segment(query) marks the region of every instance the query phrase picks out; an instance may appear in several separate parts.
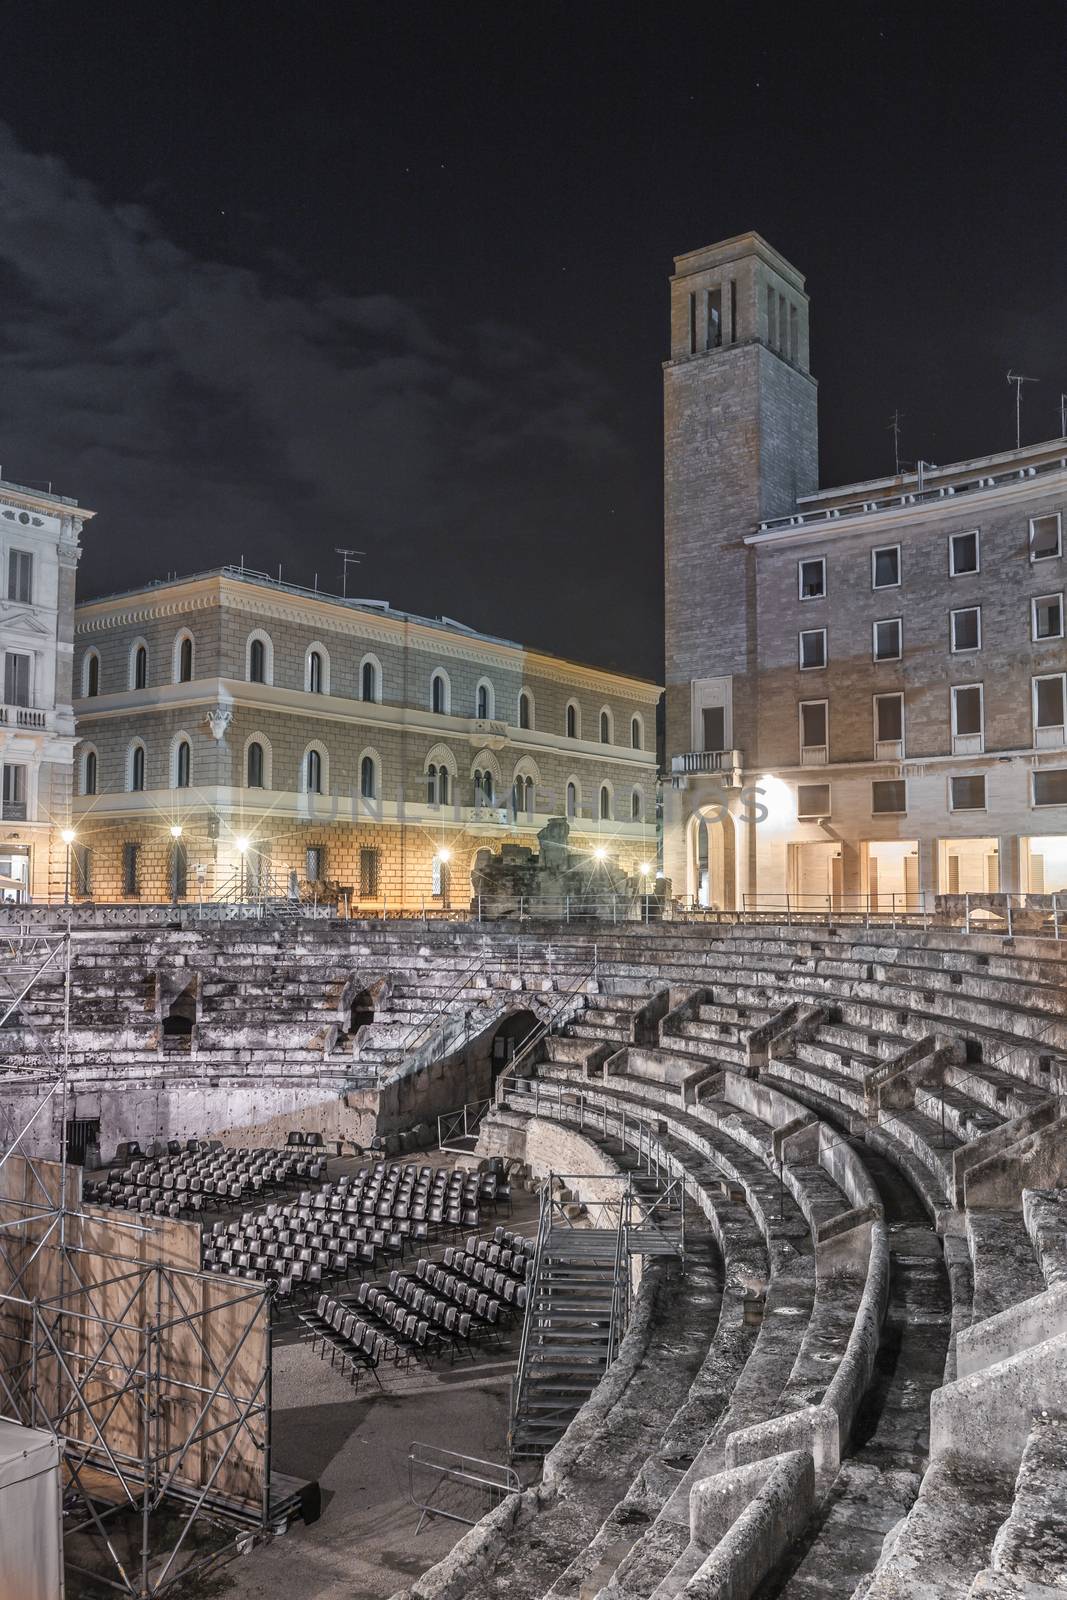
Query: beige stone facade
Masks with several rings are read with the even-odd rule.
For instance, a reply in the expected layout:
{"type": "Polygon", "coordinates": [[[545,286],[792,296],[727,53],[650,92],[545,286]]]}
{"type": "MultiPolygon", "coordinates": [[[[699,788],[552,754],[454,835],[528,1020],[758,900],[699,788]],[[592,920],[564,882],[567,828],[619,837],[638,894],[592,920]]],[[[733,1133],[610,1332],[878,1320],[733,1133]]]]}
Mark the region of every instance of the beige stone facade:
{"type": "Polygon", "coordinates": [[[233,568],[80,605],[77,615],[75,663],[79,741],[76,765],[75,825],[89,876],[79,887],[100,901],[236,896],[267,884],[313,896],[340,886],[357,907],[463,906],[470,898],[469,869],[478,850],[511,842],[532,845],[548,817],[569,814],[576,844],[590,853],[590,893],[604,857],[631,871],[657,860],[656,685],[570,663],[444,621],[415,617],[372,602],[348,602],[233,568]]]}
{"type": "Polygon", "coordinates": [[[828,490],[816,490],[816,391],[807,366],[807,305],[802,276],[755,234],[679,258],[672,286],[672,352],[666,367],[667,764],[673,785],[665,797],[665,863],[678,891],[710,905],[914,906],[924,893],[1067,892],[1067,724],[1063,520],[1067,504],[1067,440],[828,490]],[[708,287],[727,306],[733,282],[735,313],[709,347],[703,317],[708,287]]]}

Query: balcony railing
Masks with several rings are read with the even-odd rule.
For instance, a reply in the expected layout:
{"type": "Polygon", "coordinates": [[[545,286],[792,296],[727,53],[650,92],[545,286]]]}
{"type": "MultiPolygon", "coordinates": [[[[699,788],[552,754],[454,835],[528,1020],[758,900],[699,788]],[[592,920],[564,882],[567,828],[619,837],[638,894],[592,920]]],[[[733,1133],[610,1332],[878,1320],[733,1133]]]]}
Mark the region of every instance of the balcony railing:
{"type": "Polygon", "coordinates": [[[673,774],[691,775],[710,774],[729,772],[742,768],[743,764],[742,752],[735,750],[724,751],[691,751],[671,756],[671,770],[673,774]]]}
{"type": "Polygon", "coordinates": [[[0,727],[18,728],[32,730],[45,730],[48,725],[48,712],[42,709],[13,705],[0,705],[0,727]]]}

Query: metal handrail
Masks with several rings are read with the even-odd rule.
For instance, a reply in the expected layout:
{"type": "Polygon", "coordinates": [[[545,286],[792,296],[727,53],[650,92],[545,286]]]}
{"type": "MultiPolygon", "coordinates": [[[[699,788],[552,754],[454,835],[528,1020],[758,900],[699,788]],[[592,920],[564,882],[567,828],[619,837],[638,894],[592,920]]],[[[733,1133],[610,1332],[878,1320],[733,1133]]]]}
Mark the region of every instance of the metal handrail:
{"type": "Polygon", "coordinates": [[[506,1092],[505,1086],[508,1080],[515,1078],[516,1069],[544,1039],[554,1032],[561,1015],[571,1001],[575,999],[587,983],[596,979],[598,971],[598,957],[594,946],[594,959],[592,967],[584,971],[561,996],[547,1018],[531,1030],[498,1077],[494,1089],[493,1101],[498,1104],[506,1092]]]}
{"type": "Polygon", "coordinates": [[[421,1500],[416,1493],[415,1478],[416,1469],[435,1475],[438,1488],[443,1484],[458,1485],[480,1493],[490,1509],[502,1499],[520,1489],[518,1474],[512,1467],[419,1441],[411,1441],[408,1454],[408,1485],[411,1504],[422,1513],[415,1532],[418,1537],[427,1518],[440,1517],[473,1527],[484,1512],[474,1517],[446,1507],[434,1500],[435,1488],[421,1500]]]}
{"type": "Polygon", "coordinates": [[[391,1065],[402,1059],[409,1049],[416,1047],[430,1033],[445,1014],[450,1011],[454,1003],[468,986],[470,977],[484,965],[484,956],[478,955],[463,972],[448,991],[442,996],[429,1016],[416,1023],[401,1040],[396,1048],[388,1052],[386,1059],[391,1065]]]}
{"type": "Polygon", "coordinates": [[[529,1287],[512,1390],[510,1438],[513,1441],[526,1379],[526,1363],[537,1298],[537,1287],[551,1223],[553,1175],[550,1171],[540,1191],[538,1228],[532,1267],[527,1279],[529,1287]]]}
{"type": "MultiPolygon", "coordinates": [[[[628,1206],[625,1198],[620,1206],[617,1231],[610,1320],[609,1325],[607,1363],[609,1367],[615,1358],[627,1318],[629,1299],[630,1273],[626,1222],[628,1206]]],[[[632,1180],[627,1189],[627,1196],[632,1195],[632,1180]]]]}

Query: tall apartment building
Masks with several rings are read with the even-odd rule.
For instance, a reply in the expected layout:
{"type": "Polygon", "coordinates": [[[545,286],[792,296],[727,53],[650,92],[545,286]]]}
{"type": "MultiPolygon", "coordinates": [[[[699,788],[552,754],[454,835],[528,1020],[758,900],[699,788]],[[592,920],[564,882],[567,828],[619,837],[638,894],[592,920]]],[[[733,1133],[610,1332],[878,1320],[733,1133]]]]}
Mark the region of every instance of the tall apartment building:
{"type": "Polygon", "coordinates": [[[72,703],[74,596],[81,527],[94,515],[70,498],[0,480],[0,779],[0,901],[63,895],[67,853],[60,832],[69,824],[75,731],[72,703]]]}
{"type": "Polygon", "coordinates": [[[270,882],[282,892],[340,886],[362,907],[470,902],[470,868],[480,848],[532,844],[550,816],[570,816],[572,845],[589,853],[589,893],[595,893],[605,857],[630,871],[657,859],[656,685],[554,658],[444,619],[419,618],[382,603],[326,596],[232,567],[78,605],[76,623],[77,718],[75,889],[100,901],[243,894],[270,882]]]}
{"type": "Polygon", "coordinates": [[[671,284],[671,353],[664,370],[668,793],[664,801],[665,866],[677,892],[721,908],[802,896],[808,905],[915,900],[919,892],[1067,891],[1067,731],[1063,516],[1067,493],[1067,439],[833,489],[817,489],[817,388],[809,370],[808,304],[802,275],[755,233],[679,257],[671,284]]]}

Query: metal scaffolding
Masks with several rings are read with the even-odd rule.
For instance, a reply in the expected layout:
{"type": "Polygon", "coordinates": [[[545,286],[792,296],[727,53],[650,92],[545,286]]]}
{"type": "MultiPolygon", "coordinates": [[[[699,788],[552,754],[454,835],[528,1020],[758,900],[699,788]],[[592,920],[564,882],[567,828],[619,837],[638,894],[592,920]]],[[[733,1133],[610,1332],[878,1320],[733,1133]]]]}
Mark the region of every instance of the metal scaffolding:
{"type": "Polygon", "coordinates": [[[10,932],[0,938],[0,1030],[16,1015],[40,1045],[45,1090],[22,1126],[0,1130],[0,1414],[60,1440],[64,1498],[65,1571],[118,1594],[149,1600],[235,1553],[235,1536],[267,1528],[278,1516],[270,1494],[271,1293],[261,1284],[199,1273],[199,1228],[156,1218],[131,1219],[81,1202],[82,1171],[67,1160],[71,934],[10,932]],[[39,1119],[59,1101],[59,1160],[31,1153],[47,1140],[39,1119]]]}

